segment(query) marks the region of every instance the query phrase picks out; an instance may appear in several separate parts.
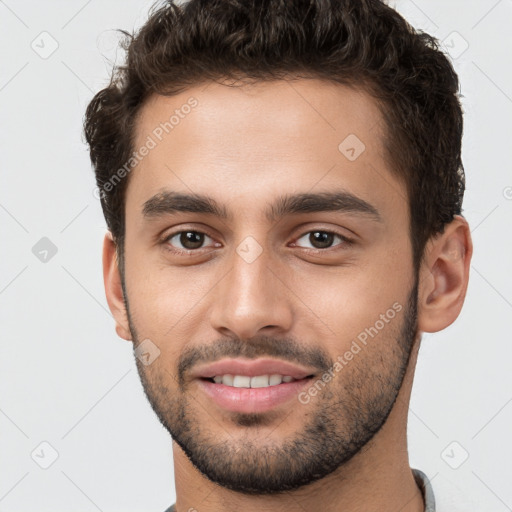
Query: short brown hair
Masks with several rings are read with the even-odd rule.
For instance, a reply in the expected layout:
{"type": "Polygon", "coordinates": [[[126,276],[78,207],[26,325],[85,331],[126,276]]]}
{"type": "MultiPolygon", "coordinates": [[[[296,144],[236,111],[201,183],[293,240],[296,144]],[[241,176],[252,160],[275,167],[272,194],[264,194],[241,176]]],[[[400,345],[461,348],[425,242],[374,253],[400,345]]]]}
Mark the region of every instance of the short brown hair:
{"type": "Polygon", "coordinates": [[[127,52],[126,63],[115,68],[109,85],[95,95],[87,108],[84,127],[105,219],[116,243],[122,272],[125,223],[125,194],[128,178],[112,185],[114,175],[132,156],[135,119],[145,100],[153,94],[173,95],[201,82],[228,78],[267,81],[292,77],[316,78],[362,88],[377,100],[385,122],[385,141],[386,155],[390,168],[406,185],[411,220],[410,231],[415,269],[419,267],[427,239],[438,233],[461,211],[465,182],[461,157],[462,111],[458,96],[458,76],[434,37],[413,28],[394,10],[380,0],[191,0],[180,6],[171,1],[157,9],[153,9],[147,22],[135,35],[125,33],[124,47],[127,52]]]}

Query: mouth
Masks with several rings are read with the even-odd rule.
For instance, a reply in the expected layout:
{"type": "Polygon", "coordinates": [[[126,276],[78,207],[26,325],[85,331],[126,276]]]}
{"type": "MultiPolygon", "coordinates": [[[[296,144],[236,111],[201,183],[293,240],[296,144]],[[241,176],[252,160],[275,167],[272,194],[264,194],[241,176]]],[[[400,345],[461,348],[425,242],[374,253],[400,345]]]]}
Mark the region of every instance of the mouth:
{"type": "Polygon", "coordinates": [[[248,360],[232,359],[217,362],[197,369],[193,376],[199,384],[200,389],[212,403],[224,411],[243,413],[262,413],[298,399],[299,392],[312,380],[315,374],[311,369],[298,366],[288,362],[270,359],[248,360]]]}
{"type": "Polygon", "coordinates": [[[237,388],[266,388],[298,381],[312,378],[314,375],[309,375],[301,379],[296,379],[290,375],[272,374],[260,375],[256,376],[240,375],[225,374],[223,375],[217,375],[212,378],[202,378],[202,380],[217,384],[222,384],[226,386],[237,388]]]}

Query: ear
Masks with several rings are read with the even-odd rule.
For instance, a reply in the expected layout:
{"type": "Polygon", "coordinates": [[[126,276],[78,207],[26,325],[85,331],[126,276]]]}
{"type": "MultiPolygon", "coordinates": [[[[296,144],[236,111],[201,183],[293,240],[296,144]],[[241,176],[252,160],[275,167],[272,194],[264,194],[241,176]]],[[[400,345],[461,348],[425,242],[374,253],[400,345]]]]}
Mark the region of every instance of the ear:
{"type": "Polygon", "coordinates": [[[471,236],[468,222],[458,214],[451,223],[445,226],[444,232],[430,239],[426,246],[423,260],[420,270],[420,278],[418,294],[418,330],[425,332],[437,332],[451,325],[457,318],[462,308],[468,285],[470,263],[473,251],[471,236]]]}
{"type": "Polygon", "coordinates": [[[111,232],[107,231],[104,238],[102,259],[103,263],[103,274],[106,296],[109,308],[113,316],[116,323],[115,327],[117,335],[128,341],[132,339],[129,327],[128,318],[125,305],[117,256],[116,245],[113,239],[111,232]]]}

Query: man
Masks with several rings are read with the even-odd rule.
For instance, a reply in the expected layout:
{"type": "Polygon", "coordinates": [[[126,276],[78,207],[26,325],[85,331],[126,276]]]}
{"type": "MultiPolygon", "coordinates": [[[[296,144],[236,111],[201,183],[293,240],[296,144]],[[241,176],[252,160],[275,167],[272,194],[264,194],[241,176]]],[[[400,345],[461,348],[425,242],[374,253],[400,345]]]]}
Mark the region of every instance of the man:
{"type": "Polygon", "coordinates": [[[127,61],[87,107],[85,129],[108,229],[103,248],[104,279],[108,304],[115,318],[117,335],[133,342],[138,370],[148,398],[162,424],[172,434],[177,500],[168,511],[342,511],[418,512],[435,510],[434,492],[424,472],[409,466],[407,448],[407,412],[422,332],[438,332],[453,323],[461,311],[467,288],[472,246],[468,225],[461,213],[464,183],[461,149],[462,121],[457,76],[431,36],[416,32],[396,12],[378,0],[297,1],[193,0],[181,6],[170,3],[155,10],[137,35],[127,39],[127,61]]]}

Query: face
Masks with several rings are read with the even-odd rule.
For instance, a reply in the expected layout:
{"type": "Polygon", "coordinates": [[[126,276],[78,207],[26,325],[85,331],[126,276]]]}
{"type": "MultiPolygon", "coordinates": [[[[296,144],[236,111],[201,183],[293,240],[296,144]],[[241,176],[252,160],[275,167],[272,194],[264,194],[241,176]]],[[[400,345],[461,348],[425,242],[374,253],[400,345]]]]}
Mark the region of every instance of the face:
{"type": "Polygon", "coordinates": [[[404,185],[392,175],[384,155],[382,118],[374,101],[361,91],[316,80],[280,81],[233,88],[214,83],[198,86],[172,97],[154,96],[144,105],[137,123],[135,149],[152,146],[131,174],[126,196],[125,268],[124,285],[130,331],[137,354],[148,353],[136,361],[147,396],[159,418],[196,467],[211,480],[239,492],[263,494],[298,488],[330,474],[358,454],[382,427],[394,405],[404,377],[416,332],[417,280],[413,271],[407,198],[404,185]]]}

